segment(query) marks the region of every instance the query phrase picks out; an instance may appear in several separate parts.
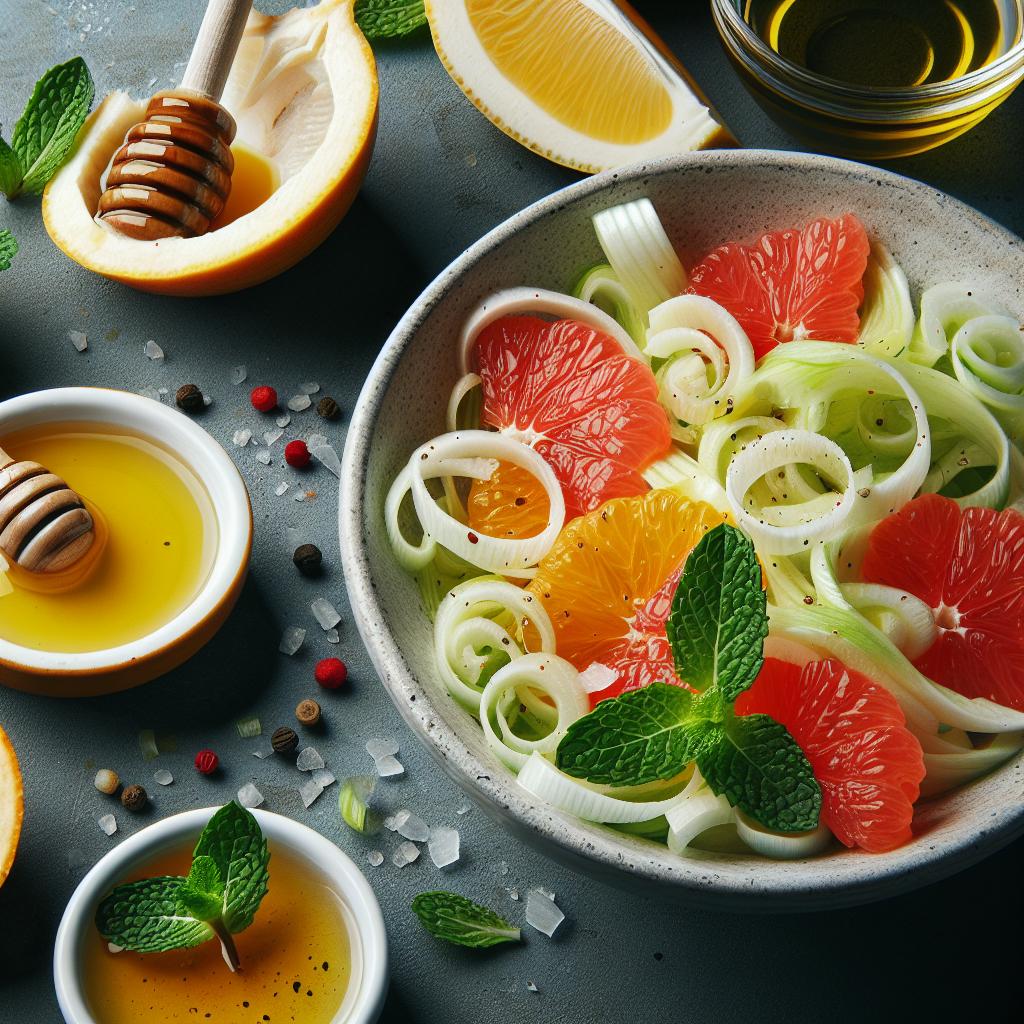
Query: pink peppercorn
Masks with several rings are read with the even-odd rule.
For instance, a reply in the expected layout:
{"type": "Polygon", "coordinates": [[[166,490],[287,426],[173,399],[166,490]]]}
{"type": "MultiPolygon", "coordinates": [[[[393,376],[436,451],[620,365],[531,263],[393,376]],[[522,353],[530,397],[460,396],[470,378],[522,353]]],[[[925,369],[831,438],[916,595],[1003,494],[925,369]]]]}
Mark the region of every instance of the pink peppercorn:
{"type": "Polygon", "coordinates": [[[194,762],[196,768],[202,775],[209,775],[216,771],[219,763],[219,759],[217,755],[213,750],[205,749],[197,753],[194,762]]]}
{"type": "Polygon", "coordinates": [[[309,464],[311,456],[307,446],[305,442],[301,440],[293,440],[286,445],[284,453],[286,462],[291,466],[297,468],[304,468],[309,464]]]}
{"type": "Polygon", "coordinates": [[[346,682],[348,673],[346,664],[338,658],[327,658],[319,661],[315,668],[315,679],[323,687],[329,689],[336,689],[340,687],[346,682]]]}
{"type": "Polygon", "coordinates": [[[261,412],[269,412],[276,408],[278,401],[276,390],[272,387],[266,386],[257,386],[252,390],[250,398],[252,406],[257,410],[261,412]]]}

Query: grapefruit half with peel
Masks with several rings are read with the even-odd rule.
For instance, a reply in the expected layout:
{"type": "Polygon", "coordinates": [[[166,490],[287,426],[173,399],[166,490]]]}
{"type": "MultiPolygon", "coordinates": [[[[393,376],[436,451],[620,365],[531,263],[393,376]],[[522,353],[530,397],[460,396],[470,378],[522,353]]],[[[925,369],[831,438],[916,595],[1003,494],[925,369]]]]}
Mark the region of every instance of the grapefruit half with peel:
{"type": "MultiPolygon", "coordinates": [[[[617,341],[594,327],[571,320],[551,322],[532,316],[505,316],[484,328],[476,340],[470,363],[482,379],[484,423],[533,447],[552,467],[564,491],[567,522],[594,509],[610,499],[643,493],[648,489],[641,470],[670,450],[671,438],[667,416],[659,402],[657,384],[647,364],[625,354],[617,341]]],[[[541,487],[528,472],[503,463],[488,481],[476,481],[471,488],[468,509],[470,526],[490,536],[528,537],[541,531],[547,521],[547,500],[541,487]]]]}
{"type": "Polygon", "coordinates": [[[737,715],[765,713],[786,727],[807,756],[822,791],[822,819],[847,847],[857,846],[869,852],[883,852],[897,848],[910,839],[913,810],[925,772],[922,749],[916,737],[906,728],[904,713],[888,690],[835,660],[813,661],[801,666],[767,657],[755,682],[734,704],[737,715]]]}
{"type": "Polygon", "coordinates": [[[1024,711],[1024,516],[1013,510],[997,511],[986,508],[961,509],[953,499],[930,493],[915,499],[877,525],[870,535],[861,570],[863,579],[907,590],[931,606],[937,629],[936,641],[913,662],[927,677],[969,698],[983,697],[1004,706],[1024,711]]]}
{"type": "Polygon", "coordinates": [[[592,703],[659,681],[680,686],[665,628],[678,581],[690,552],[707,532],[724,521],[726,516],[703,502],[690,502],[671,490],[657,489],[640,496],[615,499],[567,525],[541,563],[529,589],[540,598],[553,623],[557,652],[582,671],[596,661],[617,673],[617,678],[605,689],[590,695],[592,703]]]}
{"type": "Polygon", "coordinates": [[[848,213],[836,219],[820,218],[803,227],[768,233],[749,246],[730,242],[708,254],[691,272],[690,290],[720,303],[735,317],[749,337],[757,360],[780,343],[796,340],[814,340],[853,343],[857,340],[860,322],[858,312],[864,296],[863,283],[870,247],[866,231],[855,215],[848,213]]]}
{"type": "Polygon", "coordinates": [[[0,886],[2,886],[8,875],[14,859],[19,840],[23,816],[23,786],[17,756],[4,730],[0,726],[0,886]]]}

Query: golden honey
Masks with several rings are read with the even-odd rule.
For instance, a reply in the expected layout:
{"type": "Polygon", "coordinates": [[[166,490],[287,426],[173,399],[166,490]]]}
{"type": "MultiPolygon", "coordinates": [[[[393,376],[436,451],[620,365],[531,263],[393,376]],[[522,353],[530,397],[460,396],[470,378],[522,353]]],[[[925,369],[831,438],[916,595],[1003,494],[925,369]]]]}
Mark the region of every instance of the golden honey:
{"type": "Polygon", "coordinates": [[[209,227],[214,231],[229,224],[259,207],[275,192],[279,184],[277,172],[266,159],[244,146],[237,143],[231,147],[235,163],[231,178],[231,189],[225,207],[209,227]]]}
{"type": "Polygon", "coordinates": [[[0,638],[33,649],[71,653],[103,650],[142,638],[170,621],[192,602],[207,577],[216,545],[216,523],[208,493],[190,468],[172,454],[152,442],[130,434],[113,432],[108,425],[63,424],[34,428],[0,437],[0,443],[13,458],[36,461],[67,481],[82,496],[97,522],[97,540],[81,564],[64,573],[49,575],[33,574],[13,564],[0,582],[0,638]]]}
{"type": "MultiPolygon", "coordinates": [[[[269,889],[250,927],[234,937],[242,967],[237,973],[229,972],[216,939],[192,949],[146,954],[126,952],[112,953],[97,931],[86,945],[81,968],[89,1007],[98,1024],[137,1024],[143,1020],[171,1024],[330,1024],[341,1007],[352,977],[351,947],[340,898],[309,863],[270,843],[269,889]]],[[[133,878],[187,874],[191,859],[190,844],[145,865],[133,878]]]]}

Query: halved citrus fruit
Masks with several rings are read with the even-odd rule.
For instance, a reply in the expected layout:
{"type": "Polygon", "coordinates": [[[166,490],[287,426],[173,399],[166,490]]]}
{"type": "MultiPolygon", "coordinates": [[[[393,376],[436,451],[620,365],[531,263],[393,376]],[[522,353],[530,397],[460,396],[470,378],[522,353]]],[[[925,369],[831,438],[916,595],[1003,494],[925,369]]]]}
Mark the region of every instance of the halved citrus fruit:
{"type": "Polygon", "coordinates": [[[689,502],[672,491],[659,489],[640,496],[615,499],[568,525],[543,560],[528,588],[540,598],[554,626],[557,653],[582,671],[596,661],[619,674],[609,687],[591,695],[592,703],[659,681],[683,686],[676,674],[665,627],[678,581],[688,555],[706,533],[727,517],[703,502],[689,502]]]}
{"type": "Polygon", "coordinates": [[[4,730],[0,726],[0,886],[2,886],[8,875],[14,859],[19,840],[23,815],[23,786],[17,756],[4,730]]]}
{"type": "Polygon", "coordinates": [[[873,528],[860,572],[864,579],[903,589],[922,599],[933,610],[938,636],[929,648],[914,661],[918,669],[937,682],[965,696],[985,698],[1014,709],[1024,710],[1024,516],[1013,510],[999,512],[986,508],[961,509],[953,499],[929,493],[913,500],[873,528]]]}
{"type": "Polygon", "coordinates": [[[594,172],[637,160],[735,143],[715,119],[693,82],[641,19],[625,5],[603,0],[427,0],[426,8],[435,47],[447,71],[470,100],[501,130],[543,157],[583,171],[594,172]]]}
{"type": "Polygon", "coordinates": [[[738,715],[763,713],[784,724],[806,755],[822,791],[822,818],[833,833],[848,847],[858,846],[870,852],[886,852],[910,840],[913,811],[925,773],[922,749],[916,737],[906,728],[904,714],[894,697],[885,688],[834,660],[812,661],[802,667],[768,657],[752,687],[738,698],[734,707],[738,715]]]}
{"type": "Polygon", "coordinates": [[[48,184],[42,202],[43,217],[51,238],[68,256],[88,269],[144,290],[177,295],[203,295],[230,292],[259,283],[292,266],[319,245],[336,226],[356,196],[370,158],[376,122],[378,88],[373,53],[352,18],[352,0],[322,0],[318,6],[292,10],[276,18],[252,12],[222,100],[237,122],[236,164],[228,210],[217,228],[200,237],[144,242],[123,237],[93,220],[100,194],[100,180],[113,153],[121,146],[126,130],[142,119],[146,105],[119,91],[109,94],[82,127],[73,156],[48,184]],[[256,205],[247,212],[240,204],[256,205]]]}
{"type": "Polygon", "coordinates": [[[715,299],[737,319],[749,337],[757,359],[780,343],[806,339],[855,343],[859,333],[859,310],[864,294],[863,282],[870,246],[864,227],[852,213],[833,219],[821,218],[803,227],[768,233],[749,246],[728,242],[707,255],[691,272],[690,291],[715,299]]]}
{"type": "MultiPolygon", "coordinates": [[[[640,471],[667,452],[672,442],[667,417],[658,400],[658,387],[647,365],[625,354],[616,340],[589,325],[569,320],[550,322],[531,316],[506,316],[488,325],[477,336],[470,363],[482,379],[484,423],[531,446],[549,462],[561,484],[565,498],[567,522],[612,498],[642,493],[649,488],[640,471]]],[[[470,525],[489,535],[525,537],[541,531],[547,519],[547,499],[531,474],[510,465],[502,465],[489,481],[476,481],[471,489],[468,508],[470,525]]]]}

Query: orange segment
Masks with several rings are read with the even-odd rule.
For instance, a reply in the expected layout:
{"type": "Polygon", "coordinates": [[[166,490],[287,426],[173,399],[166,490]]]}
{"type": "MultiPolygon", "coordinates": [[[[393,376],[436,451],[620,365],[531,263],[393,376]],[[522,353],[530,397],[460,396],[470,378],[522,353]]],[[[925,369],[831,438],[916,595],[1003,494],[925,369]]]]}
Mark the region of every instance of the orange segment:
{"type": "Polygon", "coordinates": [[[593,702],[658,681],[679,684],[664,626],[685,560],[704,534],[725,520],[725,516],[705,503],[692,503],[670,490],[653,490],[642,496],[616,499],[565,527],[528,588],[540,597],[555,629],[557,653],[582,670],[596,661],[618,671],[618,678],[610,687],[591,696],[593,702]]]}
{"type": "Polygon", "coordinates": [[[2,886],[10,871],[18,844],[23,816],[23,786],[17,756],[4,730],[0,726],[0,886],[2,886]]]}
{"type": "Polygon", "coordinates": [[[531,474],[514,464],[501,462],[489,481],[474,480],[470,490],[467,508],[469,523],[473,529],[486,535],[525,538],[540,534],[548,523],[549,503],[545,491],[531,474]]]}

